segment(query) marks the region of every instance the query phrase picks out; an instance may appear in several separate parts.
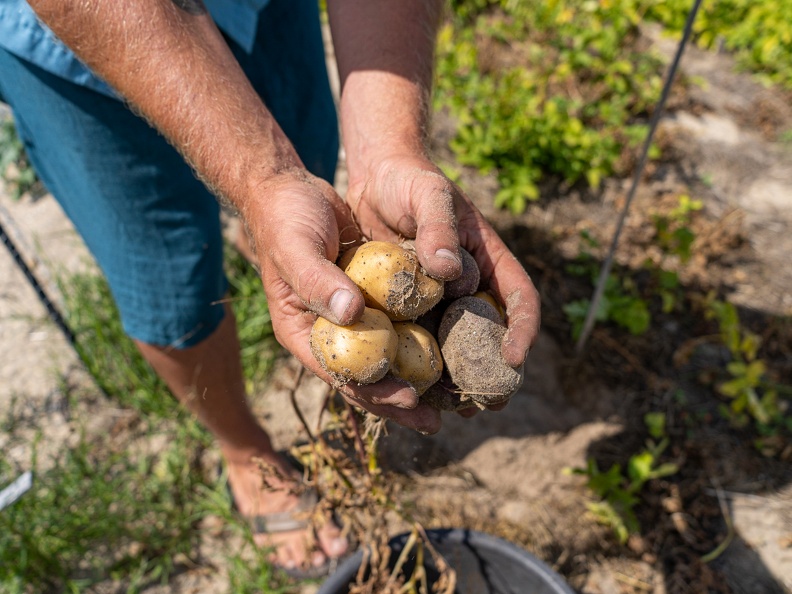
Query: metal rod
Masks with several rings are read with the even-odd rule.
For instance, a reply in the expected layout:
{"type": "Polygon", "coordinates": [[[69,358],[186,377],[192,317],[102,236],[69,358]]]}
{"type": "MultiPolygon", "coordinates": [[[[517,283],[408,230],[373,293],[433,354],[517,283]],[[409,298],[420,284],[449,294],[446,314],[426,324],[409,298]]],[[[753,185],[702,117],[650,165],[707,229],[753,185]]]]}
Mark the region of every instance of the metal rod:
{"type": "Polygon", "coordinates": [[[79,352],[75,335],[56,306],[46,293],[36,277],[30,268],[24,260],[21,254],[0,221],[0,240],[10,253],[14,262],[22,272],[29,283],[35,292],[39,300],[44,306],[49,316],[64,336],[71,346],[79,356],[79,352]]]}
{"type": "Polygon", "coordinates": [[[639,163],[634,173],[629,191],[615,230],[609,251],[601,269],[598,279],[576,347],[576,351],[579,355],[583,350],[594,325],[597,313],[604,293],[604,289],[613,264],[614,257],[626,218],[645,167],[651,143],[673,83],[682,55],[690,37],[694,21],[702,0],[694,0],[694,4],[687,18],[682,36],[662,90],[661,96],[652,115],[649,130],[644,143],[639,163]]]}

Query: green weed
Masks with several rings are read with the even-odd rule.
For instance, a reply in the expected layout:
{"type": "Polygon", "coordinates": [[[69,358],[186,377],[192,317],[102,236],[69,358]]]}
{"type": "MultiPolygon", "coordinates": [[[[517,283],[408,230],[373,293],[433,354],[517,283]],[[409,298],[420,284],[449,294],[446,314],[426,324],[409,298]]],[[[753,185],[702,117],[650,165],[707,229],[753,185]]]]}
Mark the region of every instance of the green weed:
{"type": "Polygon", "coordinates": [[[30,191],[40,187],[40,183],[34,170],[29,162],[23,145],[17,135],[13,120],[5,119],[0,122],[0,177],[4,180],[5,191],[12,199],[17,200],[30,191]]]}
{"type": "Polygon", "coordinates": [[[760,337],[742,327],[737,310],[733,304],[712,298],[709,302],[707,312],[708,317],[717,321],[722,342],[728,350],[731,360],[725,367],[729,378],[715,385],[717,392],[730,400],[729,405],[722,407],[723,414],[737,426],[745,426],[752,421],[762,437],[772,437],[784,431],[792,433],[792,417],[789,413],[789,402],[780,396],[781,391],[792,392],[789,388],[771,380],[768,373],[768,365],[758,354],[761,343],[760,337]]]}
{"type": "MultiPolygon", "coordinates": [[[[166,448],[156,455],[134,457],[108,443],[96,443],[83,436],[75,447],[61,452],[51,469],[35,477],[33,489],[0,514],[0,589],[13,591],[50,590],[77,592],[106,579],[127,579],[129,592],[137,591],[146,582],[167,581],[178,563],[178,557],[192,557],[199,534],[196,524],[208,511],[202,506],[200,492],[209,487],[191,465],[197,451],[206,446],[206,438],[191,424],[179,424],[169,430],[166,448]]],[[[0,476],[9,477],[13,469],[4,460],[0,464],[0,476]]],[[[34,452],[32,467],[38,466],[34,452]]]]}
{"type": "Polygon", "coordinates": [[[655,230],[655,242],[665,254],[678,257],[681,263],[687,263],[692,255],[691,249],[696,237],[690,226],[692,214],[699,211],[703,208],[703,203],[699,200],[691,199],[689,195],[685,194],[678,197],[678,205],[667,213],[654,214],[652,218],[655,230]]]}
{"type": "Polygon", "coordinates": [[[675,267],[682,266],[689,262],[696,237],[692,227],[692,219],[695,213],[701,211],[703,204],[700,200],[691,199],[689,195],[683,194],[678,197],[678,205],[667,212],[654,213],[651,218],[654,228],[653,244],[661,249],[662,259],[658,264],[647,259],[645,267],[650,273],[653,283],[652,292],[661,299],[661,309],[663,313],[670,313],[678,308],[683,298],[683,293],[679,275],[675,267]]]}
{"type": "MultiPolygon", "coordinates": [[[[606,281],[603,295],[595,316],[596,322],[611,322],[635,335],[640,335],[646,332],[651,324],[651,315],[648,303],[640,294],[633,280],[629,276],[621,277],[615,273],[611,273],[606,281]]],[[[593,287],[599,275],[600,264],[589,249],[600,247],[598,243],[588,232],[584,231],[581,234],[581,250],[575,261],[566,266],[566,270],[570,275],[588,277],[593,287]]],[[[580,333],[590,305],[590,298],[572,301],[563,305],[562,309],[572,326],[572,336],[576,339],[580,333]]]]}
{"type": "Polygon", "coordinates": [[[629,458],[625,472],[620,464],[614,464],[605,472],[600,470],[595,460],[589,458],[586,468],[575,468],[568,471],[573,474],[586,476],[588,486],[599,499],[595,502],[591,502],[588,507],[598,521],[612,528],[620,543],[626,543],[630,535],[640,531],[640,526],[635,511],[636,506],[640,503],[640,493],[648,481],[676,474],[679,469],[675,463],[661,463],[660,458],[670,442],[665,434],[665,417],[663,413],[649,413],[643,418],[650,434],[644,449],[629,458]]]}
{"type": "MultiPolygon", "coordinates": [[[[230,511],[228,496],[214,474],[204,472],[199,463],[201,452],[213,446],[208,434],[180,406],[151,371],[124,332],[105,280],[98,276],[80,274],[62,280],[70,323],[75,331],[83,357],[97,381],[118,407],[125,409],[131,429],[119,435],[82,435],[75,447],[63,449],[49,468],[34,477],[34,489],[0,514],[0,591],[26,593],[33,591],[83,592],[100,582],[116,580],[126,592],[136,592],[152,584],[168,582],[177,570],[203,563],[196,555],[201,534],[200,520],[208,515],[220,516],[229,526],[247,536],[242,549],[229,554],[229,592],[285,592],[244,525],[230,511]],[[164,446],[153,453],[142,453],[139,443],[161,440],[164,446]]],[[[229,254],[230,297],[238,316],[246,379],[255,385],[265,379],[277,352],[265,300],[256,273],[235,254],[229,254]]],[[[0,456],[0,485],[4,485],[21,471],[0,456]]],[[[9,418],[1,422],[12,437],[20,424],[9,418]]],[[[38,468],[34,446],[29,468],[38,468]]],[[[106,399],[91,406],[109,405],[106,399]]]]}

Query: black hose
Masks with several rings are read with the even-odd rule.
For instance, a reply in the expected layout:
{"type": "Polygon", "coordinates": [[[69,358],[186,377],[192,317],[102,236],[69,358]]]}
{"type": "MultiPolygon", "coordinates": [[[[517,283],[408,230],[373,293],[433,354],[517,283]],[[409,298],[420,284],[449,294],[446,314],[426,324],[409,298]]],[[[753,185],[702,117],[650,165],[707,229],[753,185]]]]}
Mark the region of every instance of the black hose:
{"type": "Polygon", "coordinates": [[[63,316],[49,297],[25,261],[0,221],[0,240],[10,253],[15,263],[22,272],[35,292],[39,300],[44,306],[49,316],[78,355],[80,354],[75,335],[66,322],[63,316]]]}

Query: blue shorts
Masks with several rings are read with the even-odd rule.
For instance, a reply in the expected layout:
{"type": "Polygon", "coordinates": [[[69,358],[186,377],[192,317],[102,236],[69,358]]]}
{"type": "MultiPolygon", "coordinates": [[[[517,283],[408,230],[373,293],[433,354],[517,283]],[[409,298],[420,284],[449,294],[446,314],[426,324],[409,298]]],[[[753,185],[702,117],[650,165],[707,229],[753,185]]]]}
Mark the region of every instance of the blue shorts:
{"type": "MultiPolygon", "coordinates": [[[[20,136],[41,179],[74,224],[106,276],[119,309],[126,333],[136,339],[151,344],[184,348],[195,345],[213,332],[223,318],[224,307],[218,303],[229,288],[223,270],[219,205],[180,156],[159,134],[119,101],[52,75],[0,48],[0,97],[11,106],[20,136]]],[[[272,0],[261,14],[255,47],[249,54],[229,40],[231,48],[259,94],[295,146],[307,169],[332,183],[338,151],[338,133],[335,107],[328,83],[317,0],[272,0]]]]}

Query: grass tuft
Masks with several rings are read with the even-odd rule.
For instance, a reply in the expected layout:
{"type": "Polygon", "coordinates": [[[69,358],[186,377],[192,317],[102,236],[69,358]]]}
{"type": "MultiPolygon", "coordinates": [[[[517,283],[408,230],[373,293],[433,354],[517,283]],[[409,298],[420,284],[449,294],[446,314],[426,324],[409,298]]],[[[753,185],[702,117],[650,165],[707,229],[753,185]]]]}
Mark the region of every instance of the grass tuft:
{"type": "MultiPolygon", "coordinates": [[[[181,407],[141,357],[130,339],[125,335],[107,284],[101,276],[78,274],[62,280],[69,322],[78,338],[80,355],[110,400],[99,398],[91,402],[92,414],[119,413],[124,422],[111,423],[111,430],[87,430],[83,417],[70,421],[77,434],[76,446],[60,448],[52,460],[42,463],[36,454],[48,440],[44,429],[32,444],[28,424],[15,417],[21,414],[14,406],[0,424],[7,432],[6,447],[20,446],[30,451],[30,459],[19,465],[0,455],[0,488],[26,469],[34,469],[34,488],[0,514],[0,591],[9,593],[93,591],[97,584],[113,583],[114,591],[136,592],[159,583],[168,583],[176,575],[199,567],[203,572],[218,573],[214,561],[203,557],[201,545],[207,537],[201,523],[211,515],[219,519],[223,529],[210,537],[222,543],[232,540],[222,564],[228,568],[228,591],[234,593],[286,591],[241,521],[231,512],[227,492],[215,472],[205,470],[206,452],[213,447],[209,434],[181,407]]],[[[278,352],[260,282],[254,270],[234,253],[229,253],[227,270],[231,286],[230,297],[238,317],[245,375],[250,385],[257,386],[266,380],[278,352]]],[[[77,396],[68,393],[76,408],[81,407],[77,396]]]]}

